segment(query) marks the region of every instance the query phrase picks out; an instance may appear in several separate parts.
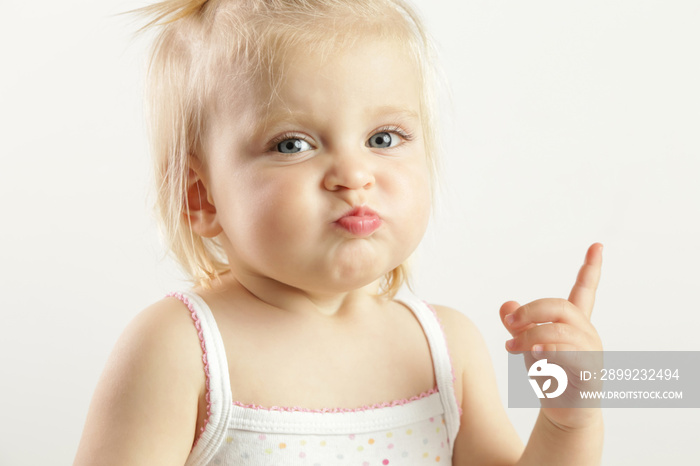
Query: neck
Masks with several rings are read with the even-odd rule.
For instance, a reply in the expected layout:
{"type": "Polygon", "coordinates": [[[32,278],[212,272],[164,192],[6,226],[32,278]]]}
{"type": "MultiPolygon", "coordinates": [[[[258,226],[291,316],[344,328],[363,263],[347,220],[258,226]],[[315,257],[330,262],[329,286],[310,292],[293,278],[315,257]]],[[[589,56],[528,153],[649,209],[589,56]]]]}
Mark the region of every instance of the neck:
{"type": "Polygon", "coordinates": [[[379,296],[381,278],[363,287],[349,291],[341,291],[337,292],[299,289],[266,277],[242,274],[234,275],[231,271],[221,275],[213,285],[214,288],[219,288],[223,293],[227,290],[235,290],[244,292],[251,298],[270,306],[284,311],[301,315],[317,315],[329,317],[340,317],[348,314],[358,309],[369,308],[368,304],[373,304],[388,298],[379,296]]]}

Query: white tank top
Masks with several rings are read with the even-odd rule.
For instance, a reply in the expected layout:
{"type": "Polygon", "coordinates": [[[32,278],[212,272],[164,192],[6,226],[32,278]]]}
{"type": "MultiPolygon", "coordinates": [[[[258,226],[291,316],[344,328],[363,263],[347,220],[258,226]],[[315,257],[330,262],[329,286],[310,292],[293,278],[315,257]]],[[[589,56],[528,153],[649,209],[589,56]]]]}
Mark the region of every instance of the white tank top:
{"type": "Polygon", "coordinates": [[[452,447],[459,428],[460,411],[454,393],[454,376],[445,337],[435,311],[430,306],[410,294],[397,298],[411,309],[420,323],[429,343],[437,385],[434,389],[406,400],[397,400],[377,405],[351,409],[337,408],[321,410],[281,407],[264,407],[242,404],[233,400],[224,345],[212,313],[205,301],[192,291],[168,294],[181,300],[190,311],[201,342],[207,387],[208,419],[186,462],[186,466],[205,465],[288,466],[385,465],[428,464],[451,465],[452,447]]]}

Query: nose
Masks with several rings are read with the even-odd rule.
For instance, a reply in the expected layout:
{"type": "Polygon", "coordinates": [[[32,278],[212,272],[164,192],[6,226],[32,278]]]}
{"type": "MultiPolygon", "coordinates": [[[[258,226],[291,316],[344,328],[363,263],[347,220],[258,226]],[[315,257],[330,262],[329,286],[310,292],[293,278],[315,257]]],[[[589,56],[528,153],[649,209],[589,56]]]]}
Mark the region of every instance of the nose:
{"type": "Polygon", "coordinates": [[[330,191],[337,191],[345,189],[367,189],[371,187],[375,184],[375,179],[370,161],[366,159],[367,155],[359,153],[351,154],[347,153],[341,154],[329,154],[331,157],[331,161],[324,178],[324,187],[330,191]]]}

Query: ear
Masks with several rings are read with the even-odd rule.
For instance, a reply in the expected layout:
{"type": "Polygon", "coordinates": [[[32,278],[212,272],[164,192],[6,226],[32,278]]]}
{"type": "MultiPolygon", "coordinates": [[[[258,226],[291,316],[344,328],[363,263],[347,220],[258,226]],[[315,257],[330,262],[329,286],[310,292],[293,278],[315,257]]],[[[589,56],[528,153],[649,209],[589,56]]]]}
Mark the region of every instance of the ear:
{"type": "Polygon", "coordinates": [[[185,215],[189,217],[191,227],[193,232],[203,237],[215,237],[223,230],[218,222],[217,211],[203,177],[204,173],[201,163],[191,158],[190,166],[187,177],[187,194],[185,215]]]}

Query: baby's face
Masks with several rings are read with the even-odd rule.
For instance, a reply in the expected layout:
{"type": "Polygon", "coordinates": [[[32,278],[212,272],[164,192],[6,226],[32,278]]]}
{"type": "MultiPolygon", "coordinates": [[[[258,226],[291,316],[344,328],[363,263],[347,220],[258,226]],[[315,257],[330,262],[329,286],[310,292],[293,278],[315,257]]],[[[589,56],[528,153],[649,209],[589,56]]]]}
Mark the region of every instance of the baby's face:
{"type": "Polygon", "coordinates": [[[310,292],[339,292],[352,290],[373,282],[400,264],[414,251],[426,229],[430,207],[429,172],[421,127],[417,70],[401,48],[395,44],[366,40],[322,60],[299,52],[291,54],[286,63],[285,77],[268,112],[262,117],[250,109],[261,106],[252,95],[213,118],[206,148],[207,182],[222,230],[221,239],[234,272],[268,278],[310,292]]]}

